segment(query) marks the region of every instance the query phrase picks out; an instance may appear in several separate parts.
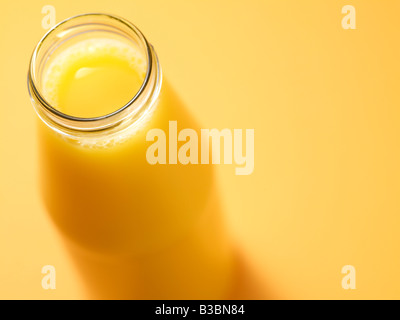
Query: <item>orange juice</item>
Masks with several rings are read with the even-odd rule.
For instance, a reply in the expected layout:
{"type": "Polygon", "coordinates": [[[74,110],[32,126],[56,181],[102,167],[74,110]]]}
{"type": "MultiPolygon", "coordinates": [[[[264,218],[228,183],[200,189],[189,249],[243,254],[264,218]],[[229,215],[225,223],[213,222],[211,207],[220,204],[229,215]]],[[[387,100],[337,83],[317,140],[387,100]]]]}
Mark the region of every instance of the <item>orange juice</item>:
{"type": "Polygon", "coordinates": [[[146,132],[154,127],[168,132],[169,120],[176,120],[179,126],[197,130],[198,126],[166,82],[162,80],[161,71],[155,51],[136,28],[124,20],[106,15],[84,15],[67,20],[54,29],[38,46],[31,61],[31,69],[29,87],[36,110],[40,118],[39,131],[42,194],[50,216],[65,238],[91,292],[98,298],[222,298],[228,287],[231,274],[231,254],[220,218],[220,209],[216,194],[212,167],[203,165],[150,165],[146,159],[146,150],[150,143],[146,141],[146,132]],[[107,29],[116,25],[127,32],[123,37],[117,37],[107,29]],[[90,32],[82,32],[82,26],[86,23],[90,32]],[[54,36],[54,49],[47,43],[54,36]],[[126,41],[127,33],[135,41],[126,41]],[[34,63],[43,59],[47,64],[34,63]],[[66,33],[69,38],[62,42],[66,33]]]}
{"type": "Polygon", "coordinates": [[[44,76],[44,85],[45,95],[53,106],[63,113],[84,118],[89,118],[107,115],[117,110],[129,102],[139,89],[145,77],[146,69],[144,65],[144,59],[137,50],[125,43],[115,40],[98,38],[85,40],[72,45],[57,56],[48,67],[44,76]]]}

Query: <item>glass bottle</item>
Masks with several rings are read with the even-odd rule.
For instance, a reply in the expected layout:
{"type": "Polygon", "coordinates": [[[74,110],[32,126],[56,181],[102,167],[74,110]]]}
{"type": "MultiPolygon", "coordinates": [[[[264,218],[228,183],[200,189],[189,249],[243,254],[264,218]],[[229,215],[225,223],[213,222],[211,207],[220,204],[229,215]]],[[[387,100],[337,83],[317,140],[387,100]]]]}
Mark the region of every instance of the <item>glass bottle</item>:
{"type": "MultiPolygon", "coordinates": [[[[102,298],[183,299],[205,299],[224,298],[231,284],[232,274],[232,258],[230,244],[223,225],[212,165],[169,163],[152,165],[147,161],[146,152],[151,143],[145,138],[149,130],[157,128],[168,134],[171,126],[177,125],[177,129],[190,128],[199,131],[198,125],[163,77],[159,61],[154,49],[139,30],[125,19],[105,14],[84,14],[67,19],[54,27],[40,40],[33,53],[29,66],[28,85],[31,100],[39,118],[38,129],[40,164],[41,192],[48,213],[65,240],[67,247],[79,269],[90,293],[90,297],[102,298]],[[141,53],[144,59],[145,73],[143,82],[129,102],[109,114],[88,118],[63,113],[54,106],[46,95],[45,75],[52,61],[76,43],[87,40],[108,39],[122,41],[141,53]]],[[[177,141],[177,148],[185,142],[177,141]]],[[[171,140],[168,147],[175,142],[171,140]]]]}

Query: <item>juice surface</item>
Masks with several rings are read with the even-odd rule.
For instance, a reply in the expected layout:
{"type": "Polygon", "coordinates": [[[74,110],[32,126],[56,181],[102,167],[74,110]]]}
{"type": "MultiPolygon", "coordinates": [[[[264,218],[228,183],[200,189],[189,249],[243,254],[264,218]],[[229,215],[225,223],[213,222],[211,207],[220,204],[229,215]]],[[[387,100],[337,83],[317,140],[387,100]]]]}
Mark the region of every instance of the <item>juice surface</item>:
{"type": "Polygon", "coordinates": [[[44,92],[46,97],[54,107],[65,114],[77,117],[86,118],[103,116],[118,110],[131,100],[138,91],[143,82],[145,75],[144,59],[133,47],[121,41],[114,39],[88,39],[74,44],[53,58],[44,75],[44,92]]]}

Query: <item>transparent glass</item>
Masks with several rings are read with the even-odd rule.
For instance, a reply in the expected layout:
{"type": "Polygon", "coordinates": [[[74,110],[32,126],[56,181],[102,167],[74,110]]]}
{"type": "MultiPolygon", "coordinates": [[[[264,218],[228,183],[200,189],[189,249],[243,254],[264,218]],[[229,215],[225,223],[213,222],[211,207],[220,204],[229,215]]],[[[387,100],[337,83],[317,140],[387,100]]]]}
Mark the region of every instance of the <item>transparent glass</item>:
{"type": "Polygon", "coordinates": [[[161,68],[154,49],[139,30],[129,22],[121,18],[105,14],[86,14],[70,18],[58,24],[43,37],[34,50],[29,67],[28,86],[33,105],[39,117],[38,126],[41,190],[45,205],[50,217],[64,237],[65,242],[80,270],[92,297],[101,298],[212,299],[225,297],[230,285],[232,269],[232,258],[230,245],[221,221],[221,212],[212,167],[208,165],[159,164],[151,165],[146,161],[146,151],[151,142],[146,141],[146,133],[153,128],[161,129],[168,135],[170,121],[177,121],[178,129],[189,128],[199,131],[198,125],[167,83],[162,78],[161,68]],[[133,46],[142,53],[146,61],[146,75],[140,88],[127,104],[106,115],[93,118],[82,118],[60,112],[47,101],[43,89],[43,75],[50,62],[58,54],[80,40],[97,38],[119,39],[133,46]]]}

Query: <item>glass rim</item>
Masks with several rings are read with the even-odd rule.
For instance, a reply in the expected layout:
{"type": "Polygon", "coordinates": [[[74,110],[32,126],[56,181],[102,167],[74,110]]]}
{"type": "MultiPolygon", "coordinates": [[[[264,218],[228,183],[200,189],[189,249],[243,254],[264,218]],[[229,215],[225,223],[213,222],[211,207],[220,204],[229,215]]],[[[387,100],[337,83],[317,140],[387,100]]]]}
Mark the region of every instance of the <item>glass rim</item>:
{"type": "Polygon", "coordinates": [[[152,49],[146,38],[136,26],[127,20],[118,16],[104,13],[86,13],[84,14],[74,15],[58,23],[45,33],[36,46],[31,56],[29,64],[28,81],[28,88],[31,94],[35,96],[42,107],[55,116],[67,120],[77,122],[94,122],[109,119],[123,112],[136,102],[145,90],[149,82],[152,71],[153,65],[152,49]],[[94,117],[78,117],[66,114],[58,110],[51,105],[36,86],[36,74],[35,70],[38,54],[43,44],[49,36],[51,36],[60,27],[73,20],[86,17],[103,17],[115,20],[123,24],[136,34],[144,46],[145,48],[147,61],[146,74],[141,86],[135,94],[125,105],[114,111],[105,115],[94,117]]]}

